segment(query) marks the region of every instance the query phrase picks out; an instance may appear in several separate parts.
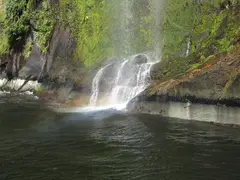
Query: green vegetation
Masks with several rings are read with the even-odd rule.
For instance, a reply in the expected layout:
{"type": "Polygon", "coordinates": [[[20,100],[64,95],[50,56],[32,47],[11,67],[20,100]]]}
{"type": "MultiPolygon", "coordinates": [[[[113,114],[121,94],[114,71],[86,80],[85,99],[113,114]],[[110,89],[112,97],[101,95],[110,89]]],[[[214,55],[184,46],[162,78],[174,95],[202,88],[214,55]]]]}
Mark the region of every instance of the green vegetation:
{"type": "MultiPolygon", "coordinates": [[[[26,40],[29,35],[30,30],[36,31],[36,35],[37,43],[44,54],[48,51],[48,42],[51,36],[53,30],[54,24],[54,20],[52,17],[52,10],[48,0],[42,0],[42,8],[36,8],[36,0],[24,0],[20,1],[16,0],[7,0],[1,10],[0,15],[0,28],[1,26],[0,34],[3,40],[0,43],[0,55],[8,54],[10,49],[21,50],[24,46],[26,40]]],[[[24,47],[30,48],[29,44],[24,47]]],[[[29,49],[25,49],[25,51],[29,51],[29,49]]],[[[25,52],[23,56],[27,55],[25,52]]]]}
{"type": "MultiPolygon", "coordinates": [[[[156,45],[158,37],[154,37],[154,35],[158,36],[160,30],[163,38],[162,47],[163,45],[162,54],[163,59],[169,62],[169,67],[166,67],[168,72],[168,76],[178,76],[201,66],[211,59],[212,56],[222,52],[229,51],[232,47],[232,43],[235,37],[239,35],[239,26],[237,22],[238,17],[234,14],[237,10],[235,8],[237,1],[232,0],[230,5],[224,0],[201,1],[185,0],[179,1],[171,0],[165,1],[163,12],[157,13],[163,13],[162,28],[158,27],[154,30],[152,28],[158,22],[153,22],[152,14],[155,12],[154,1],[139,0],[137,1],[128,1],[133,4],[133,16],[134,21],[129,24],[129,28],[132,29],[133,35],[129,35],[129,45],[131,48],[130,52],[131,54],[152,50],[156,45]],[[189,45],[188,54],[186,52],[189,45]]],[[[98,61],[113,55],[130,55],[123,52],[126,45],[122,40],[120,24],[122,20],[117,17],[120,13],[124,13],[123,9],[119,8],[122,3],[111,0],[106,1],[102,0],[89,0],[85,1],[69,0],[61,0],[62,22],[71,29],[77,41],[77,45],[76,56],[84,62],[88,66],[94,64],[98,61]]],[[[160,76],[164,75],[160,72],[160,76]]]]}
{"type": "Polygon", "coordinates": [[[61,0],[60,2],[61,22],[66,26],[70,28],[77,42],[76,57],[84,62],[85,65],[90,66],[101,60],[114,56],[132,55],[132,54],[146,51],[152,48],[153,44],[152,40],[153,36],[151,29],[152,27],[152,21],[150,1],[143,0],[133,1],[129,0],[129,3],[134,3],[133,6],[126,7],[125,1],[107,0],[88,0],[84,1],[72,0],[61,0]],[[131,8],[134,21],[131,18],[127,24],[124,16],[119,14],[125,13],[126,8],[131,8]],[[125,28],[127,25],[131,32],[128,32],[125,28]],[[129,36],[128,40],[123,36],[129,36]],[[128,49],[127,45],[132,49],[128,49]]]}
{"type": "Polygon", "coordinates": [[[31,39],[30,41],[26,43],[24,50],[23,55],[25,59],[29,58],[32,48],[33,44],[33,42],[31,39]]]}
{"type": "Polygon", "coordinates": [[[232,85],[236,79],[239,73],[237,70],[234,70],[230,73],[229,78],[229,79],[225,85],[222,91],[221,98],[224,98],[226,95],[229,89],[232,85]]]}
{"type": "Polygon", "coordinates": [[[89,66],[93,64],[97,61],[107,57],[111,53],[111,49],[109,44],[108,25],[108,13],[109,9],[106,4],[104,0],[88,0],[84,1],[72,0],[60,0],[61,15],[61,19],[64,24],[70,28],[77,42],[77,48],[75,52],[75,56],[83,61],[84,61],[85,65],[89,66]]]}
{"type": "Polygon", "coordinates": [[[28,13],[30,8],[25,0],[19,2],[18,0],[7,0],[5,4],[5,13],[6,11],[5,18],[5,25],[6,31],[8,38],[9,43],[11,47],[20,45],[19,44],[19,42],[23,42],[26,37],[27,33],[28,33],[30,28],[29,23],[29,18],[30,18],[28,13]]]}
{"type": "Polygon", "coordinates": [[[209,61],[213,56],[223,52],[228,51],[233,47],[233,41],[240,33],[238,20],[240,19],[238,9],[235,5],[240,1],[236,0],[227,1],[223,0],[200,1],[198,0],[165,0],[163,11],[159,12],[155,6],[160,4],[152,0],[129,0],[129,3],[133,3],[130,16],[135,20],[130,22],[123,27],[119,27],[125,22],[119,18],[119,14],[126,13],[122,1],[110,0],[59,0],[60,5],[54,6],[50,0],[44,0],[40,1],[34,0],[5,0],[5,4],[0,0],[0,56],[7,54],[12,50],[20,50],[25,58],[29,58],[33,43],[36,43],[43,53],[47,53],[49,49],[49,44],[56,24],[67,27],[71,30],[72,35],[75,40],[77,45],[75,53],[75,58],[82,61],[86,66],[90,66],[103,59],[116,55],[127,55],[147,51],[162,46],[162,59],[168,62],[164,72],[160,72],[157,76],[176,77],[201,66],[209,61]],[[132,48],[126,54],[126,43],[122,41],[122,34],[126,33],[121,30],[127,25],[132,34],[129,35],[129,46],[132,48]],[[163,15],[160,28],[158,22],[154,22],[153,14],[158,15],[163,15]],[[34,32],[34,42],[26,41],[29,37],[31,32],[34,32]],[[159,37],[160,33],[162,37],[162,43],[159,37]]]}
{"type": "Polygon", "coordinates": [[[54,14],[53,12],[55,8],[51,8],[49,1],[46,0],[42,2],[42,7],[40,10],[36,10],[33,12],[32,13],[32,20],[30,21],[32,25],[35,29],[37,33],[36,34],[36,40],[38,45],[44,54],[48,52],[49,44],[49,42],[51,38],[53,31],[54,25],[55,23],[54,14]]]}
{"type": "Polygon", "coordinates": [[[39,85],[34,91],[34,94],[37,95],[38,95],[44,92],[45,91],[45,87],[43,85],[39,85]]]}
{"type": "Polygon", "coordinates": [[[1,39],[0,44],[0,56],[8,53],[9,52],[9,48],[10,48],[8,43],[8,39],[5,28],[4,29],[5,25],[4,24],[5,16],[3,4],[3,2],[4,1],[0,0],[0,35],[1,39]]]}
{"type": "Polygon", "coordinates": [[[194,1],[190,0],[183,0],[179,1],[171,0],[167,0],[169,1],[165,1],[164,6],[163,21],[162,25],[163,47],[163,59],[166,59],[174,54],[184,57],[186,50],[187,45],[191,33],[197,20],[197,17],[195,16],[196,6],[194,1]]]}
{"type": "Polygon", "coordinates": [[[216,47],[218,53],[223,52],[229,50],[230,44],[235,37],[239,34],[239,24],[237,21],[237,17],[235,13],[238,9],[234,9],[236,5],[237,1],[232,1],[232,5],[224,4],[224,0],[218,0],[199,2],[198,1],[186,0],[178,1],[170,0],[165,2],[165,9],[163,21],[163,42],[164,46],[163,50],[165,59],[174,54],[183,57],[186,55],[187,44],[190,43],[190,53],[200,52],[204,48],[209,47],[212,42],[216,47]]]}
{"type": "Polygon", "coordinates": [[[233,0],[229,5],[227,1],[219,0],[199,2],[197,1],[188,0],[178,1],[170,0],[166,2],[163,23],[163,59],[168,62],[163,72],[159,72],[158,78],[165,77],[175,78],[183,75],[187,72],[191,71],[202,66],[218,54],[224,52],[231,50],[234,45],[234,39],[240,36],[239,20],[240,16],[239,10],[237,6],[238,1],[233,0]],[[186,54],[188,46],[189,42],[189,55],[186,54]]]}
{"type": "Polygon", "coordinates": [[[6,55],[9,51],[10,47],[9,46],[8,39],[6,34],[3,30],[3,32],[0,32],[1,39],[0,44],[0,57],[2,55],[6,55]]]}

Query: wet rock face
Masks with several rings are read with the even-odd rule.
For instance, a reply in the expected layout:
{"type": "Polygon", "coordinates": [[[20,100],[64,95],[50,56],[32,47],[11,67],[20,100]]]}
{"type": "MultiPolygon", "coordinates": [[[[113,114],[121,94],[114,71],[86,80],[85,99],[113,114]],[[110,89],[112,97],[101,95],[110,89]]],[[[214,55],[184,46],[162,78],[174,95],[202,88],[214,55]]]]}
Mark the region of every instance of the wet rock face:
{"type": "Polygon", "coordinates": [[[109,89],[111,89],[114,84],[116,75],[117,75],[119,66],[121,66],[122,59],[115,57],[113,57],[102,61],[95,65],[95,68],[92,70],[91,71],[88,76],[88,83],[87,83],[91,90],[92,82],[92,81],[98,72],[99,72],[100,68],[104,68],[105,66],[105,70],[104,70],[100,80],[99,83],[99,91],[101,94],[105,94],[109,89]]]}
{"type": "Polygon", "coordinates": [[[23,58],[22,52],[13,53],[7,57],[0,57],[0,63],[1,67],[0,72],[0,78],[7,78],[9,79],[14,78],[27,79],[31,75],[31,80],[37,80],[45,85],[45,91],[59,91],[61,95],[61,100],[69,97],[70,92],[74,91],[88,93],[90,94],[91,85],[86,78],[89,78],[88,70],[80,61],[73,58],[73,55],[76,48],[76,44],[74,40],[71,35],[70,30],[65,28],[56,26],[51,39],[49,43],[49,49],[48,53],[44,54],[38,46],[35,40],[34,33],[32,32],[27,41],[32,41],[32,46],[30,56],[26,59],[23,58]]]}
{"type": "Polygon", "coordinates": [[[8,62],[3,62],[5,63],[0,63],[0,74],[2,74],[6,69],[8,62]]]}
{"type": "Polygon", "coordinates": [[[132,63],[140,65],[146,63],[147,63],[148,59],[146,56],[147,55],[142,54],[138,54],[140,55],[135,56],[134,61],[133,59],[132,63]]]}
{"type": "Polygon", "coordinates": [[[127,61],[125,60],[121,60],[116,58],[112,58],[106,61],[107,62],[111,64],[107,66],[103,73],[100,81],[99,88],[100,92],[105,93],[114,87],[116,82],[117,76],[120,83],[120,84],[125,85],[131,86],[133,87],[137,85],[136,82],[137,77],[139,68],[141,68],[141,65],[147,63],[148,60],[146,55],[142,54],[140,54],[127,61]],[[118,73],[120,73],[121,70],[121,77],[118,77],[118,73]]]}
{"type": "Polygon", "coordinates": [[[115,78],[118,72],[118,68],[120,65],[120,63],[116,61],[109,65],[108,66],[105,70],[103,74],[100,82],[99,87],[100,92],[105,93],[105,91],[106,91],[112,88],[113,83],[114,85],[115,78]]]}
{"type": "Polygon", "coordinates": [[[32,50],[28,59],[25,60],[26,62],[20,70],[19,73],[19,77],[24,79],[30,75],[32,75],[32,78],[37,79],[42,78],[47,74],[51,76],[50,69],[51,69],[54,62],[57,58],[63,58],[67,59],[67,58],[71,59],[75,46],[74,42],[71,38],[69,29],[59,28],[55,28],[53,35],[49,48],[50,49],[48,53],[47,54],[43,54],[39,48],[34,40],[36,38],[32,37],[30,41],[33,41],[33,45],[32,50]]]}
{"type": "Polygon", "coordinates": [[[23,79],[24,79],[30,75],[32,75],[33,78],[38,78],[39,74],[41,73],[41,69],[44,64],[44,60],[42,56],[41,52],[35,43],[32,48],[32,50],[30,56],[26,62],[26,64],[20,69],[19,73],[19,77],[23,79]]]}
{"type": "MultiPolygon", "coordinates": [[[[221,54],[213,58],[208,64],[192,71],[183,76],[178,78],[164,79],[156,81],[148,88],[138,96],[130,101],[128,105],[129,111],[136,112],[142,112],[142,107],[148,107],[146,113],[152,113],[151,108],[149,109],[149,104],[154,103],[155,105],[159,102],[163,104],[173,102],[177,102],[186,103],[214,105],[218,106],[220,104],[224,106],[235,106],[240,107],[240,71],[239,46],[238,46],[230,52],[221,54]]],[[[153,66],[152,69],[151,76],[152,76],[160,71],[161,67],[165,67],[160,62],[153,66]]]]}
{"type": "Polygon", "coordinates": [[[158,74],[162,72],[164,69],[167,62],[163,61],[159,61],[159,62],[153,65],[151,69],[151,73],[150,71],[151,75],[151,79],[154,80],[158,78],[158,74]]]}

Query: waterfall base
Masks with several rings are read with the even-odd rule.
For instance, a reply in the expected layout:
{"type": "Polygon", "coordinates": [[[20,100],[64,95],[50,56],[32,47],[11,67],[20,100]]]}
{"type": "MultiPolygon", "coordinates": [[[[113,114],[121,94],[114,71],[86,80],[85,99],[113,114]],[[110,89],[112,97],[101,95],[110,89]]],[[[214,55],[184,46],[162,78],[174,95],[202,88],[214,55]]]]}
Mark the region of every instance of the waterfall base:
{"type": "Polygon", "coordinates": [[[122,104],[127,104],[131,99],[135,97],[144,90],[150,84],[151,78],[150,73],[151,67],[157,62],[156,56],[149,54],[136,54],[138,55],[131,56],[126,58],[122,61],[106,65],[106,66],[100,69],[93,80],[92,87],[92,94],[89,106],[94,107],[100,104],[100,100],[104,97],[105,102],[102,104],[106,104],[107,106],[118,107],[120,103],[122,108],[122,104]]]}
{"type": "Polygon", "coordinates": [[[58,112],[65,113],[84,113],[105,111],[107,110],[108,111],[118,111],[125,112],[127,110],[126,106],[127,108],[127,103],[124,103],[122,104],[109,105],[97,106],[80,107],[72,108],[61,108],[57,109],[58,112]]]}

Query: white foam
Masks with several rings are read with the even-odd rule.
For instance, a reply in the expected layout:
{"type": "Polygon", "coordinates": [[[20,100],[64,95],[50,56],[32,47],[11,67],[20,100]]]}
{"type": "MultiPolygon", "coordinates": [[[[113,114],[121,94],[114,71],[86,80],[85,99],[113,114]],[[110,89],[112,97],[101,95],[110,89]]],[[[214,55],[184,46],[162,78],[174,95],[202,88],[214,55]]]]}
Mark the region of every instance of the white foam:
{"type": "Polygon", "coordinates": [[[116,111],[125,111],[126,109],[127,104],[125,103],[121,104],[110,105],[102,106],[90,106],[82,108],[78,107],[74,108],[61,108],[57,109],[58,112],[65,113],[91,113],[96,112],[109,110],[116,111]]]}
{"type": "MultiPolygon", "coordinates": [[[[135,59],[138,55],[138,54],[124,59],[119,66],[115,77],[114,78],[112,85],[105,89],[105,93],[110,95],[108,98],[104,97],[104,98],[108,104],[107,108],[108,107],[118,107],[119,104],[126,104],[140,93],[145,90],[150,83],[151,78],[150,73],[151,68],[158,60],[152,58],[145,54],[147,62],[140,64],[137,63],[135,59]]],[[[111,74],[107,74],[107,70],[112,67],[108,65],[99,70],[92,82],[92,94],[89,105],[90,107],[95,106],[95,108],[98,108],[97,105],[98,100],[101,99],[100,94],[100,82],[107,76],[114,76],[111,74]]]]}
{"type": "MultiPolygon", "coordinates": [[[[3,89],[8,89],[17,91],[25,82],[25,80],[23,79],[17,79],[9,81],[6,79],[0,79],[0,87],[5,88],[3,89]]],[[[39,88],[42,85],[36,81],[31,81],[31,80],[29,81],[25,84],[21,90],[22,91],[32,91],[39,88]]]]}

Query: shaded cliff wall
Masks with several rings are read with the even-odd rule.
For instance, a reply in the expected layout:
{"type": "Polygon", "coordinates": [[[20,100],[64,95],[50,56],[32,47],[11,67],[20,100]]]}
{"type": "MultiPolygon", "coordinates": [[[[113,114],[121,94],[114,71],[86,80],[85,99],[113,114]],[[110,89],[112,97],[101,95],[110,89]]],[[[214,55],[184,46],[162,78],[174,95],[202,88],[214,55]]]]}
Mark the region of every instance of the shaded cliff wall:
{"type": "Polygon", "coordinates": [[[7,2],[8,3],[6,8],[11,7],[15,7],[16,11],[7,9],[8,13],[5,12],[1,17],[0,26],[3,28],[0,30],[1,38],[7,38],[9,46],[4,52],[0,53],[0,63],[1,67],[0,78],[15,79],[15,78],[37,80],[44,84],[45,90],[55,90],[66,86],[71,89],[77,89],[80,91],[84,89],[89,92],[89,88],[90,80],[87,75],[89,71],[78,57],[74,56],[76,48],[76,40],[70,28],[63,23],[61,17],[62,16],[59,4],[59,0],[46,0],[40,1],[36,0],[19,2],[19,1],[12,0],[7,2]],[[18,31],[12,27],[12,30],[19,32],[18,36],[12,38],[10,31],[14,22],[18,27],[23,27],[22,31],[18,31]],[[18,18],[8,21],[6,16],[16,15],[18,11],[21,12],[18,18]],[[13,43],[10,43],[10,39],[12,39],[13,43]]]}

